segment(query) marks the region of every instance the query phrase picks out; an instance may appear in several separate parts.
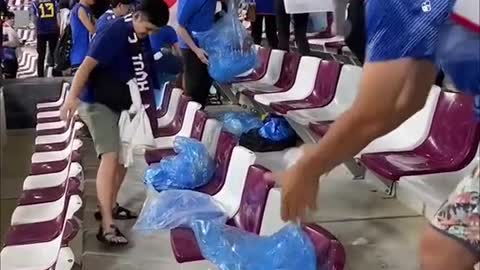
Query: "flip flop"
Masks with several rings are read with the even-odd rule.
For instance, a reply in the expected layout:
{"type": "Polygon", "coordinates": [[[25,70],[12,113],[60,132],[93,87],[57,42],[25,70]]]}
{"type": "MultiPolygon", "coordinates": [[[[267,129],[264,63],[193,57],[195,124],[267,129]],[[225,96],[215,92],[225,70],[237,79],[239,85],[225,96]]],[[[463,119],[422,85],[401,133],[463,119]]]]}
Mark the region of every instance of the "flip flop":
{"type": "Polygon", "coordinates": [[[99,230],[97,234],[97,240],[106,245],[111,246],[124,246],[129,244],[128,239],[120,231],[116,226],[112,224],[110,227],[113,231],[109,232],[104,232],[103,228],[100,226],[99,230]]]}

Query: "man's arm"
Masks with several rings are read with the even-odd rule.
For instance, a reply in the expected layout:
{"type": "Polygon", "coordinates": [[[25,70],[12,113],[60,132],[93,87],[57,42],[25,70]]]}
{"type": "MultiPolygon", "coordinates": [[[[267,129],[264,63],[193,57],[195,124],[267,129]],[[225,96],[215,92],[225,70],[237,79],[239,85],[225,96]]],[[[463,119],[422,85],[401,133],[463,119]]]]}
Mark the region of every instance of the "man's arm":
{"type": "Polygon", "coordinates": [[[199,48],[193,40],[186,28],[180,25],[179,25],[177,29],[177,32],[178,34],[181,38],[187,45],[192,51],[195,51],[199,49],[199,48]]]}
{"type": "Polygon", "coordinates": [[[361,84],[359,94],[351,108],[336,120],[324,137],[319,142],[316,148],[308,151],[298,164],[301,170],[317,178],[329,171],[347,159],[354,156],[375,139],[395,129],[424,106],[436,74],[436,70],[433,64],[427,61],[404,59],[380,63],[369,63],[365,65],[363,80],[361,84]]]}
{"type": "Polygon", "coordinates": [[[78,12],[78,14],[79,18],[82,23],[87,29],[91,34],[95,34],[96,31],[94,23],[91,21],[86,12],[83,8],[80,8],[78,12]]]}

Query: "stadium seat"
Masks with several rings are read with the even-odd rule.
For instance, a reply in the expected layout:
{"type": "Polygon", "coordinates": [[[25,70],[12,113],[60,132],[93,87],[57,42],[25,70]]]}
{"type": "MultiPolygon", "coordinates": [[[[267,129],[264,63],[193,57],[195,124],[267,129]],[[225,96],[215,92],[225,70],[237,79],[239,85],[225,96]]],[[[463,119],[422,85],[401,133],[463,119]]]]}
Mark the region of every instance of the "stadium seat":
{"type": "Polygon", "coordinates": [[[37,109],[37,113],[49,111],[54,111],[59,110],[63,103],[67,95],[70,84],[66,82],[65,82],[61,85],[62,89],[59,98],[53,101],[47,102],[38,103],[36,107],[37,109]]]}
{"type": "Polygon", "coordinates": [[[361,156],[361,162],[368,169],[377,175],[387,184],[394,182],[405,176],[431,174],[443,173],[461,170],[469,164],[475,156],[477,151],[480,139],[480,125],[472,112],[473,112],[473,98],[458,93],[442,92],[439,97],[428,136],[419,146],[409,151],[397,151],[365,154],[361,156]]]}
{"type": "Polygon", "coordinates": [[[280,73],[278,81],[269,83],[268,84],[262,83],[257,84],[253,82],[249,84],[243,84],[239,89],[243,95],[252,98],[257,94],[266,93],[277,92],[281,92],[289,90],[294,84],[300,61],[301,55],[297,53],[284,53],[283,58],[278,57],[279,61],[271,67],[274,68],[279,69],[280,73]]]}
{"type": "Polygon", "coordinates": [[[358,93],[361,75],[362,73],[362,68],[360,67],[349,65],[343,65],[333,100],[323,107],[319,108],[296,110],[287,112],[286,116],[290,119],[298,123],[306,126],[311,122],[333,121],[334,120],[351,106],[358,93]]]}
{"type": "Polygon", "coordinates": [[[285,51],[277,50],[271,50],[269,53],[268,62],[265,66],[265,70],[262,77],[256,74],[252,74],[251,78],[247,80],[243,80],[242,82],[237,82],[233,83],[233,86],[241,91],[245,89],[253,88],[263,86],[271,86],[278,82],[281,73],[281,69],[283,60],[286,53],[285,51]]]}
{"type": "Polygon", "coordinates": [[[258,46],[257,56],[258,62],[258,64],[254,71],[249,75],[244,77],[237,77],[234,82],[235,83],[245,82],[250,81],[257,81],[262,80],[267,76],[269,75],[268,70],[270,63],[271,57],[271,53],[273,50],[263,47],[258,46]]]}
{"type": "Polygon", "coordinates": [[[31,190],[47,188],[54,187],[61,185],[70,178],[73,177],[79,178],[83,182],[83,170],[82,166],[78,163],[71,163],[70,166],[65,167],[62,171],[49,173],[47,174],[29,175],[25,180],[23,184],[23,190],[31,190]]]}
{"type": "Polygon", "coordinates": [[[80,179],[75,177],[71,177],[59,185],[52,187],[38,189],[24,190],[20,195],[18,202],[19,206],[25,205],[29,205],[42,203],[53,202],[58,200],[67,192],[68,196],[76,194],[80,194],[80,190],[81,184],[80,179]]]}
{"type": "Polygon", "coordinates": [[[277,93],[267,93],[255,95],[254,100],[264,105],[268,106],[274,102],[279,102],[293,100],[297,100],[306,99],[313,91],[316,81],[316,79],[321,59],[314,57],[310,57],[306,56],[301,58],[299,66],[294,85],[286,91],[277,93]]]}
{"type": "Polygon", "coordinates": [[[269,105],[276,113],[284,115],[289,111],[294,110],[305,109],[320,108],[326,105],[332,101],[334,97],[339,76],[342,65],[340,63],[331,61],[321,61],[312,93],[304,99],[292,100],[280,102],[274,102],[269,105]]]}
{"type": "MultiPolygon", "coordinates": [[[[245,185],[243,189],[240,207],[235,215],[228,223],[230,225],[251,233],[259,234],[266,202],[269,190],[273,187],[274,183],[265,180],[264,175],[267,170],[260,166],[256,165],[251,165],[246,176],[245,185]]],[[[178,228],[171,231],[171,243],[173,251],[178,262],[181,263],[204,260],[192,229],[186,229],[178,228]]]]}
{"type": "Polygon", "coordinates": [[[83,124],[79,122],[75,122],[74,124],[70,124],[67,130],[66,131],[59,134],[47,135],[41,136],[37,136],[35,140],[35,145],[42,145],[49,144],[64,143],[70,140],[71,138],[72,133],[73,133],[81,127],[83,126],[83,124]]]}
{"type": "Polygon", "coordinates": [[[176,115],[179,108],[183,104],[182,102],[186,101],[190,101],[190,99],[186,97],[182,98],[183,91],[178,88],[173,88],[173,89],[165,91],[163,100],[162,105],[160,110],[157,110],[157,121],[158,127],[164,127],[168,125],[174,121],[176,115]]]}

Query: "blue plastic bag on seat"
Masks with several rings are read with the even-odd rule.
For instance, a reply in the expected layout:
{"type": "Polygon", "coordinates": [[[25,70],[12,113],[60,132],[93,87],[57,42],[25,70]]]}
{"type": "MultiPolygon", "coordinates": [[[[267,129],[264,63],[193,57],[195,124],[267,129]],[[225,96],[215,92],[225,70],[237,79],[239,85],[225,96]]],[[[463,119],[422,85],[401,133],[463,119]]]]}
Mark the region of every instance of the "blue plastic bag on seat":
{"type": "Polygon", "coordinates": [[[291,139],[296,136],[296,134],[284,117],[273,115],[271,115],[267,120],[263,126],[259,131],[260,136],[267,139],[274,141],[282,141],[286,140],[291,139]]]}
{"type": "Polygon", "coordinates": [[[158,163],[150,165],[146,170],[144,179],[145,183],[159,191],[170,189],[193,189],[207,184],[213,178],[216,168],[215,163],[209,153],[207,148],[200,142],[192,138],[180,137],[176,137],[174,144],[174,150],[176,155],[167,157],[163,159],[158,163]]]}
{"type": "Polygon", "coordinates": [[[268,237],[264,237],[243,231],[237,228],[222,224],[211,222],[198,220],[193,223],[192,228],[194,232],[199,246],[204,257],[213,263],[221,270],[316,270],[317,259],[314,246],[309,238],[298,225],[288,225],[278,232],[268,237]]]}
{"type": "Polygon", "coordinates": [[[135,225],[133,230],[143,233],[151,233],[157,230],[167,230],[179,227],[191,227],[194,221],[199,220],[209,220],[210,222],[224,224],[227,219],[224,212],[214,199],[210,195],[194,191],[186,190],[170,190],[159,192],[149,188],[144,205],[135,225]]]}
{"type": "Polygon", "coordinates": [[[228,132],[233,134],[239,137],[243,134],[253,129],[262,127],[263,123],[260,118],[256,115],[252,113],[244,112],[230,112],[225,114],[219,119],[223,124],[223,129],[228,132]]]}
{"type": "Polygon", "coordinates": [[[200,46],[207,52],[209,61],[208,67],[210,76],[215,80],[221,83],[226,83],[234,80],[237,75],[244,73],[254,68],[257,62],[257,56],[256,51],[253,46],[253,40],[239,20],[235,5],[236,1],[229,0],[229,12],[216,22],[213,28],[200,38],[200,46]]]}

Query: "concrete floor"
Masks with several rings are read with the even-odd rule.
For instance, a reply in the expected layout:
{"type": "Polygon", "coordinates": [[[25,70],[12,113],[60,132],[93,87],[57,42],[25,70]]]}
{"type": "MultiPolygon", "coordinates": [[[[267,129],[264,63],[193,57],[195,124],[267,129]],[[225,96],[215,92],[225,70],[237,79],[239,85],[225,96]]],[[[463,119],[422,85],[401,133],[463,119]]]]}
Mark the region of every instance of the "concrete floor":
{"type": "MultiPolygon", "coordinates": [[[[315,220],[339,238],[346,248],[347,254],[347,270],[418,270],[416,255],[418,238],[423,227],[426,223],[425,219],[393,199],[385,199],[384,195],[366,181],[352,181],[350,175],[342,166],[333,171],[322,184],[319,199],[320,210],[313,215],[315,220]]],[[[118,224],[131,238],[133,244],[121,249],[107,249],[98,244],[95,238],[98,226],[92,215],[96,207],[95,190],[95,173],[97,162],[90,142],[84,139],[84,167],[86,175],[83,216],[83,231],[71,244],[76,254],[76,259],[84,270],[148,270],[152,269],[165,270],[187,269],[194,270],[214,270],[213,266],[206,264],[187,266],[178,265],[172,255],[168,233],[149,236],[138,235],[127,232],[134,222],[125,222],[118,224]]],[[[11,215],[28,168],[33,138],[31,134],[17,134],[13,136],[11,132],[8,138],[9,142],[2,152],[1,173],[1,219],[0,230],[3,237],[8,226],[11,215]]],[[[122,191],[120,202],[138,211],[142,205],[143,189],[139,175],[140,171],[130,171],[122,191]]],[[[283,166],[267,155],[259,155],[259,163],[275,170],[283,166]]]]}

